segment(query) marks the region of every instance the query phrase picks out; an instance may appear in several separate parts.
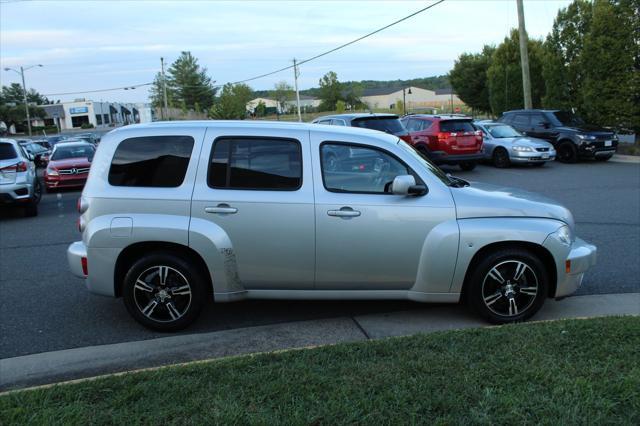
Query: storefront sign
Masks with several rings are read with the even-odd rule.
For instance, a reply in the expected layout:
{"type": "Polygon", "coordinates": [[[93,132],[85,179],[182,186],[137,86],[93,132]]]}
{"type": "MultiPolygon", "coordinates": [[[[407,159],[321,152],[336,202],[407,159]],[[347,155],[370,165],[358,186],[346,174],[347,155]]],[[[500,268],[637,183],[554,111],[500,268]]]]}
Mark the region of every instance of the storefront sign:
{"type": "Polygon", "coordinates": [[[69,110],[70,114],[77,114],[88,113],[88,107],[76,107],[74,108],[70,108],[69,110]]]}

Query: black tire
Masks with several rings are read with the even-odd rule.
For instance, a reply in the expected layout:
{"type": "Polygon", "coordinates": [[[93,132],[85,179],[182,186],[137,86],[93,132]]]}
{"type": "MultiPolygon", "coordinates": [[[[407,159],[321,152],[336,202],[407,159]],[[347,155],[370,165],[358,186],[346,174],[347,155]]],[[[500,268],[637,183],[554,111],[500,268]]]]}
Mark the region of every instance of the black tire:
{"type": "Polygon", "coordinates": [[[156,252],[144,256],[135,262],[129,269],[124,279],[122,291],[125,306],[134,319],[144,326],[157,331],[170,332],[184,329],[196,320],[203,306],[207,296],[206,281],[202,276],[199,268],[190,260],[168,252],[156,252]],[[160,279],[160,270],[167,267],[164,282],[160,279]]]}
{"type": "Polygon", "coordinates": [[[42,186],[38,178],[36,178],[34,185],[33,195],[31,200],[29,202],[24,208],[24,215],[27,217],[32,217],[37,216],[38,212],[38,205],[41,199],[42,195],[42,186]]]}
{"type": "Polygon", "coordinates": [[[574,143],[570,141],[564,141],[560,143],[557,149],[557,158],[560,162],[567,163],[576,163],[578,159],[577,151],[576,147],[574,143]]]}
{"type": "Polygon", "coordinates": [[[603,162],[605,162],[612,158],[612,154],[611,156],[597,156],[595,157],[596,161],[603,162]]]}
{"type": "Polygon", "coordinates": [[[488,321],[495,324],[503,324],[523,321],[534,315],[543,305],[548,293],[549,281],[546,269],[542,261],[535,255],[527,250],[514,248],[498,250],[486,256],[478,263],[471,272],[466,283],[467,302],[472,309],[488,321]],[[516,279],[519,269],[521,268],[520,277],[516,279]],[[496,277],[502,278],[502,284],[496,277]],[[520,267],[521,263],[527,267],[520,267]],[[492,271],[498,271],[497,275],[492,271]]]}
{"type": "Polygon", "coordinates": [[[474,162],[468,161],[470,162],[463,162],[459,163],[459,167],[464,171],[471,171],[476,168],[476,163],[474,162]]]}
{"type": "Polygon", "coordinates": [[[510,167],[511,163],[510,161],[509,154],[506,149],[501,147],[497,147],[494,151],[492,157],[493,165],[498,168],[506,168],[510,167]]]}

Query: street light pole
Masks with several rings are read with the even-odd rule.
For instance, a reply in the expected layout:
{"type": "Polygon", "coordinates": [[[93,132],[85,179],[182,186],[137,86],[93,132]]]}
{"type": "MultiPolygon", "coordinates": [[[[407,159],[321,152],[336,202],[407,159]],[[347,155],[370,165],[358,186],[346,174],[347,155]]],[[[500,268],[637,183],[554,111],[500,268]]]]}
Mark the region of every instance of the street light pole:
{"type": "Polygon", "coordinates": [[[524,109],[532,109],[533,105],[532,106],[531,88],[529,62],[528,51],[528,38],[525,26],[524,8],[522,0],[516,0],[517,4],[518,19],[519,25],[519,39],[523,87],[524,109]]]}
{"type": "Polygon", "coordinates": [[[407,114],[406,103],[406,94],[412,94],[410,86],[407,90],[407,89],[403,87],[402,92],[403,90],[403,115],[405,115],[407,114]],[[407,92],[405,93],[406,90],[407,92]]]}
{"type": "Polygon", "coordinates": [[[29,136],[32,136],[32,131],[30,119],[30,115],[27,96],[27,91],[25,81],[24,72],[34,67],[41,67],[44,65],[38,64],[25,68],[20,65],[20,71],[12,68],[4,68],[5,71],[13,71],[20,74],[22,82],[23,92],[23,97],[25,108],[27,121],[28,131],[29,136]]]}

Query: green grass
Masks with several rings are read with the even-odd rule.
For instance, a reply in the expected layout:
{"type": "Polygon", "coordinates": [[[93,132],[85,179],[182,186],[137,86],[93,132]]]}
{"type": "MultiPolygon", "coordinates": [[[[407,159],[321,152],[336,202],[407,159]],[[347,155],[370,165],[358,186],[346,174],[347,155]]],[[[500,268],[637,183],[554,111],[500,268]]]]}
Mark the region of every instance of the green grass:
{"type": "Polygon", "coordinates": [[[12,393],[0,397],[0,424],[328,424],[611,424],[640,424],[640,317],[615,317],[597,319],[521,324],[501,327],[445,332],[410,337],[223,359],[36,390],[12,393]]]}

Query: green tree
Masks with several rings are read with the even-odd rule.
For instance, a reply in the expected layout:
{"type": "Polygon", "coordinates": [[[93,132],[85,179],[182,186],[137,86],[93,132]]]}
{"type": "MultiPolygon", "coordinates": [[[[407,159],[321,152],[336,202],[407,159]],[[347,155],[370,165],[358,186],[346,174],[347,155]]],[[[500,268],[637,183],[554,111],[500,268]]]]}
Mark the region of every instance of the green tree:
{"type": "Polygon", "coordinates": [[[338,80],[337,74],[331,70],[323,76],[319,81],[320,90],[319,97],[322,100],[319,108],[322,111],[331,111],[335,110],[337,101],[342,99],[341,94],[341,84],[338,80]]]}
{"type": "MultiPolygon", "coordinates": [[[[491,110],[494,115],[499,115],[504,111],[523,108],[524,102],[523,98],[522,75],[520,61],[519,40],[518,31],[513,29],[509,37],[505,39],[496,49],[492,57],[491,63],[487,71],[487,79],[489,90],[489,98],[491,110]]],[[[532,98],[533,108],[541,108],[541,99],[544,93],[544,81],[542,75],[543,47],[541,41],[530,39],[528,45],[532,98]]]]}
{"type": "Polygon", "coordinates": [[[209,114],[212,118],[219,119],[245,119],[247,114],[246,105],[252,99],[253,93],[252,89],[247,84],[235,84],[227,83],[223,88],[219,98],[210,110],[209,114]]]}
{"type": "MultiPolygon", "coordinates": [[[[158,72],[155,77],[152,85],[150,89],[150,98],[152,105],[156,108],[160,108],[164,107],[163,89],[162,80],[162,76],[160,72],[158,72]]],[[[167,103],[170,108],[174,105],[172,88],[167,86],[167,103]]]]}
{"type": "Polygon", "coordinates": [[[357,109],[363,106],[361,98],[363,92],[363,88],[361,83],[357,82],[351,82],[347,83],[342,83],[342,94],[345,102],[348,107],[353,110],[357,109]]]}
{"type": "Polygon", "coordinates": [[[485,45],[481,53],[472,54],[470,53],[464,53],[456,60],[453,68],[449,74],[449,80],[453,88],[461,100],[470,107],[481,112],[491,112],[491,107],[489,99],[489,90],[487,80],[487,71],[491,63],[492,57],[496,49],[492,46],[485,45]]]}
{"type": "MultiPolygon", "coordinates": [[[[2,86],[0,93],[0,121],[5,122],[9,126],[14,123],[18,130],[23,130],[26,126],[26,111],[24,105],[24,93],[21,84],[13,83],[8,86],[2,86]]],[[[30,105],[29,110],[31,118],[44,118],[46,115],[44,109],[35,106],[49,104],[49,100],[33,89],[27,90],[27,100],[30,105]]]]}
{"type": "Polygon", "coordinates": [[[580,94],[584,72],[582,61],[583,46],[585,37],[589,31],[593,9],[592,2],[584,0],[574,0],[569,6],[560,10],[556,18],[551,32],[547,37],[544,44],[545,50],[543,65],[543,75],[545,82],[545,93],[542,102],[545,107],[550,108],[570,109],[573,107],[580,108],[580,94]]]}
{"type": "Polygon", "coordinates": [[[293,99],[294,93],[293,87],[285,81],[281,81],[275,84],[275,89],[273,93],[274,98],[278,104],[281,112],[285,112],[287,109],[287,102],[293,99]]]}
{"type": "Polygon", "coordinates": [[[259,101],[254,110],[255,115],[259,117],[263,117],[266,116],[267,112],[267,108],[266,105],[263,101],[259,101]]]}
{"type": "MultiPolygon", "coordinates": [[[[187,109],[194,109],[196,104],[205,109],[209,109],[214,103],[217,89],[213,87],[212,80],[207,74],[207,69],[199,65],[197,59],[189,52],[183,51],[178,59],[172,63],[167,72],[166,81],[168,92],[171,92],[175,104],[183,106],[187,109]]],[[[157,92],[158,86],[152,93],[157,97],[157,92]]],[[[160,82],[156,75],[156,85],[160,82]]]]}
{"type": "Polygon", "coordinates": [[[591,122],[604,126],[610,126],[620,129],[635,129],[637,139],[640,132],[640,103],[639,82],[640,64],[639,41],[640,24],[638,0],[615,1],[611,0],[596,0],[593,5],[593,12],[590,30],[584,40],[583,54],[584,78],[581,91],[583,107],[580,112],[591,122]]]}
{"type": "Polygon", "coordinates": [[[344,113],[346,109],[346,105],[345,101],[342,100],[338,100],[336,103],[336,112],[339,113],[344,113]]]}

